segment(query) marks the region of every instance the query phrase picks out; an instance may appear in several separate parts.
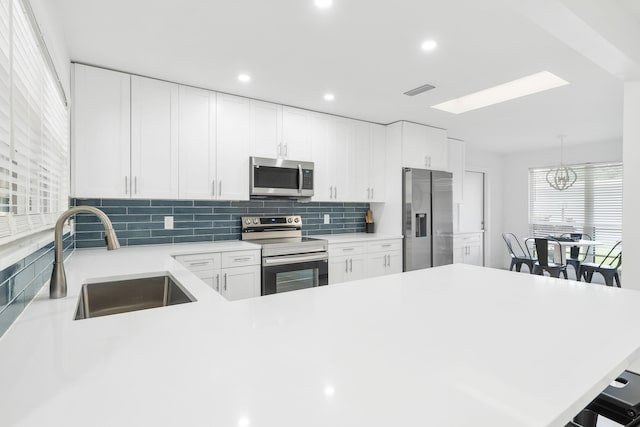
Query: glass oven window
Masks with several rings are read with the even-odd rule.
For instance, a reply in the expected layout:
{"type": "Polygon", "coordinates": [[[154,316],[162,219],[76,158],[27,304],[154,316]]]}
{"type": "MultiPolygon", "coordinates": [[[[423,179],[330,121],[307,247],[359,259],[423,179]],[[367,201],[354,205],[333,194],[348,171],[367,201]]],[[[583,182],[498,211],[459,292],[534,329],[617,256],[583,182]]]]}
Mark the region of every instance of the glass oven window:
{"type": "Polygon", "coordinates": [[[319,276],[319,272],[317,268],[311,268],[309,269],[276,273],[276,293],[286,292],[318,286],[319,276]]]}

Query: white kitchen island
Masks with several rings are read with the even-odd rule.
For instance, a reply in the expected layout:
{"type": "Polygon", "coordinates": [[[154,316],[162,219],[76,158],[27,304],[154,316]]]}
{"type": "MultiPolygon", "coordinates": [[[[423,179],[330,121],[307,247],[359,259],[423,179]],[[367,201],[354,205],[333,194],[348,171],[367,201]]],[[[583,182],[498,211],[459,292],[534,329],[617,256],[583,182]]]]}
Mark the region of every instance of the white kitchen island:
{"type": "Polygon", "coordinates": [[[193,246],[126,247],[110,253],[103,249],[76,250],[67,263],[69,294],[65,299],[48,300],[48,289],[44,289],[0,340],[0,424],[4,426],[88,426],[347,427],[436,426],[562,426],[639,355],[640,292],[465,265],[454,265],[232,302],[223,298],[170,257],[193,246]],[[169,272],[199,301],[192,303],[77,321],[73,319],[80,287],[89,278],[169,272]]]}

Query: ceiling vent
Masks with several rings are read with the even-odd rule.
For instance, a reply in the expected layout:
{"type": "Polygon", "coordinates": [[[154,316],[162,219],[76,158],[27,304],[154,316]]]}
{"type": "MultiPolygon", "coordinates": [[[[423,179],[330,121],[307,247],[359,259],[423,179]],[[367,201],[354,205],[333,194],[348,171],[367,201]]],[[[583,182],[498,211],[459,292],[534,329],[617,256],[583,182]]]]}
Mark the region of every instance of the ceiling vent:
{"type": "Polygon", "coordinates": [[[406,95],[409,96],[414,96],[433,89],[436,87],[430,84],[426,84],[419,87],[413,89],[403,93],[406,95]]]}

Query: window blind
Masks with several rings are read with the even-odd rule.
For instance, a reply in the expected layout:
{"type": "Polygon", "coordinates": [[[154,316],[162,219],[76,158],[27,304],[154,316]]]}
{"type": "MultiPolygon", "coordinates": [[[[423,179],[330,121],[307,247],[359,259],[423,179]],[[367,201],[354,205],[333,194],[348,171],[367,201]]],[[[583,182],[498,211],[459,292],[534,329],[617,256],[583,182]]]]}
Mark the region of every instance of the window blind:
{"type": "Polygon", "coordinates": [[[67,205],[69,165],[68,160],[68,114],[66,102],[57,85],[57,77],[47,61],[48,53],[44,51],[37,32],[21,0],[0,0],[0,244],[4,243],[51,226],[67,205]]]}
{"type": "Polygon", "coordinates": [[[601,164],[584,164],[571,166],[577,173],[576,183],[567,190],[559,191],[550,187],[546,180],[546,175],[551,168],[534,168],[529,170],[529,228],[532,236],[543,237],[568,233],[584,233],[604,244],[596,248],[599,255],[605,255],[616,242],[622,240],[622,213],[623,167],[621,163],[603,163],[601,164]]]}

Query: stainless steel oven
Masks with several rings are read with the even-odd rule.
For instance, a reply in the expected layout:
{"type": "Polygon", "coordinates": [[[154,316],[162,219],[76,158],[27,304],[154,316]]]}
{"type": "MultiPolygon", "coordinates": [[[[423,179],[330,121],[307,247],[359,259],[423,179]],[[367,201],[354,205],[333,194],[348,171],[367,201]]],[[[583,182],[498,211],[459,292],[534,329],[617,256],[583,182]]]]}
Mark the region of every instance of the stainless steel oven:
{"type": "Polygon", "coordinates": [[[308,162],[278,159],[274,159],[255,157],[250,157],[250,198],[256,198],[277,197],[300,198],[311,198],[314,194],[314,166],[313,162],[308,162]]]}
{"type": "Polygon", "coordinates": [[[270,217],[242,217],[242,239],[254,243],[260,244],[262,248],[262,281],[261,294],[265,295],[321,286],[328,285],[328,263],[327,240],[302,237],[302,218],[298,216],[272,216],[270,217]]]}

